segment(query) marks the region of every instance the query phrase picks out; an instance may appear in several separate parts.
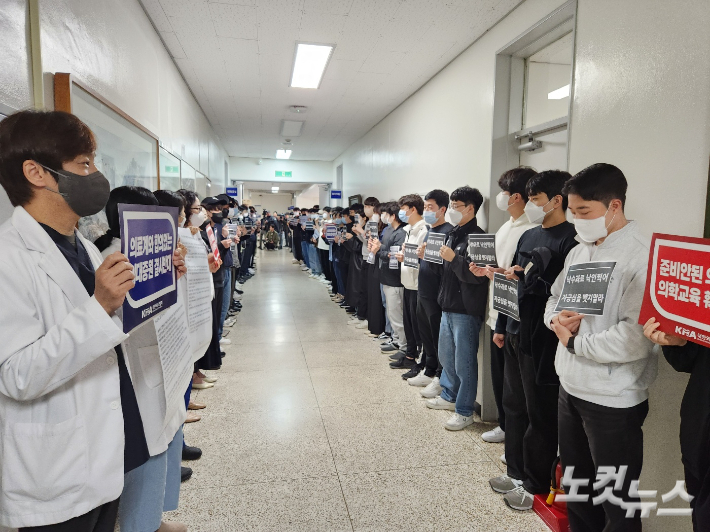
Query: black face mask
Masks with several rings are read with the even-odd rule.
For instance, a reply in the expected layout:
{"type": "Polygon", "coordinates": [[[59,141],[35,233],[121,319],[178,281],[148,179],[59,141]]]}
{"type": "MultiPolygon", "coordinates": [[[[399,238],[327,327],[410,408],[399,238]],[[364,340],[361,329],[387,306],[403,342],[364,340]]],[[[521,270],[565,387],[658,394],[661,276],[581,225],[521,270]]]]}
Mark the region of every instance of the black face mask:
{"type": "Polygon", "coordinates": [[[211,213],[211,220],[216,224],[221,224],[223,220],[223,216],[222,213],[211,213]]]}
{"type": "Polygon", "coordinates": [[[102,173],[97,171],[87,175],[76,174],[66,170],[58,171],[42,166],[47,170],[57,175],[58,190],[47,189],[62,196],[70,208],[80,217],[90,216],[99,212],[107,203],[110,192],[110,183],[102,173]]]}

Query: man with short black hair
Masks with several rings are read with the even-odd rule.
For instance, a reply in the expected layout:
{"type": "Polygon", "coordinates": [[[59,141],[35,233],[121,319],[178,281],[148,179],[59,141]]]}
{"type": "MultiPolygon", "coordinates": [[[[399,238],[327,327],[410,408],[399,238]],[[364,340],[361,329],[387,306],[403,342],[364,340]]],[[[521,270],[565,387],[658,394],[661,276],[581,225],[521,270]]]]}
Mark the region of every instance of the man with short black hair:
{"type": "Polygon", "coordinates": [[[422,341],[422,351],[421,360],[417,367],[419,371],[418,375],[407,379],[408,384],[412,386],[425,387],[419,392],[423,398],[434,398],[441,393],[440,379],[442,370],[438,355],[438,347],[442,310],[437,300],[440,288],[443,271],[443,265],[423,260],[424,256],[424,250],[429,235],[433,233],[448,235],[453,228],[451,224],[445,221],[446,213],[449,203],[449,194],[442,190],[436,189],[429,192],[424,200],[423,220],[429,225],[427,233],[417,251],[420,260],[418,276],[418,295],[417,314],[419,331],[422,341]]]}
{"type": "Polygon", "coordinates": [[[641,530],[640,515],[626,518],[626,509],[608,499],[596,506],[591,499],[599,493],[592,488],[600,466],[626,468],[621,489],[613,489],[614,496],[626,502],[638,503],[639,499],[629,493],[631,482],[639,479],[643,461],[643,424],[648,412],[648,389],[657,376],[658,364],[657,354],[638,321],[645,287],[650,245],[636,224],[624,215],[627,186],[626,176],[614,165],[599,163],[584,169],[568,181],[563,191],[567,195],[579,243],[567,256],[564,268],[553,285],[545,314],[545,325],[552,329],[559,339],[555,360],[555,368],[560,380],[559,403],[559,446],[561,462],[567,474],[575,479],[589,479],[578,488],[578,494],[589,497],[585,502],[567,501],[567,508],[572,531],[641,530]],[[601,316],[585,316],[569,310],[556,311],[568,268],[572,265],[593,262],[615,262],[615,267],[606,293],[604,312],[601,316]]]}
{"type": "Polygon", "coordinates": [[[478,383],[478,364],[477,355],[480,330],[486,310],[488,278],[475,276],[469,269],[468,246],[468,235],[485,233],[477,224],[476,215],[483,202],[483,197],[477,189],[466,186],[453,190],[448,215],[455,227],[440,250],[444,268],[438,300],[443,311],[439,341],[439,355],[443,370],[440,382],[442,389],[440,396],[426,401],[427,408],[455,411],[444,426],[448,430],[461,430],[475,421],[473,417],[478,383]]]}
{"type": "Polygon", "coordinates": [[[400,198],[398,216],[400,221],[404,224],[405,240],[396,255],[398,260],[401,264],[401,281],[404,287],[403,304],[403,318],[407,349],[403,355],[391,363],[390,367],[394,369],[407,369],[408,371],[401,376],[405,380],[417,376],[419,372],[416,362],[422,344],[417,321],[418,279],[418,268],[411,267],[404,263],[404,244],[412,244],[418,246],[422,244],[427,233],[426,224],[423,218],[424,202],[419,194],[410,194],[400,198]]]}
{"type": "MultiPolygon", "coordinates": [[[[532,509],[534,495],[549,493],[550,472],[557,455],[557,406],[559,382],[554,369],[555,350],[557,341],[553,333],[543,326],[545,308],[549,295],[549,288],[561,271],[567,254],[577,245],[575,228],[566,220],[567,197],[563,192],[564,185],[571,176],[565,171],[549,170],[532,176],[526,184],[526,195],[530,198],[524,210],[530,222],[542,224],[523,233],[518,242],[510,267],[503,272],[507,278],[518,281],[519,321],[500,313],[497,319],[495,340],[504,339],[505,370],[503,396],[506,425],[505,452],[508,474],[491,479],[490,484],[494,491],[504,494],[504,502],[513,509],[521,511],[532,509]]],[[[484,270],[471,265],[472,272],[484,270]]]]}

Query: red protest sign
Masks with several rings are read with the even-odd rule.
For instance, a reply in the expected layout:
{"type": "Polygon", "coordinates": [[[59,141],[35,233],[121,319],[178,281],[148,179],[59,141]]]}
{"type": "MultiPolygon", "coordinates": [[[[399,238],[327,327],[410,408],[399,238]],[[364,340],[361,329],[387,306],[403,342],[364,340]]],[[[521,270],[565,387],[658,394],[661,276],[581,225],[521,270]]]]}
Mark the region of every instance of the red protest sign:
{"type": "Polygon", "coordinates": [[[653,234],[645,292],[639,320],[642,325],[653,316],[661,324],[658,330],[673,335],[683,337],[692,342],[710,346],[710,240],[704,239],[661,234],[653,234]]]}
{"type": "Polygon", "coordinates": [[[220,258],[216,240],[214,234],[212,227],[208,225],[206,230],[211,248],[215,261],[218,262],[220,258]]]}

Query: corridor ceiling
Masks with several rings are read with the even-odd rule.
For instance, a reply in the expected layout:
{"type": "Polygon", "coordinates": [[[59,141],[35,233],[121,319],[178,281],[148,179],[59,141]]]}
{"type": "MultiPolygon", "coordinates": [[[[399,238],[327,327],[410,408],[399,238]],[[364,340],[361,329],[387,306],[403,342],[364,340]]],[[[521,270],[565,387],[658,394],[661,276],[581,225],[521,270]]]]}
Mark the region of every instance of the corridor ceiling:
{"type": "Polygon", "coordinates": [[[423,85],[459,54],[519,4],[519,0],[141,0],[144,8],[211,124],[232,156],[273,158],[286,138],[281,136],[282,120],[305,121],[301,135],[292,139],[292,160],[333,160],[423,85]],[[319,89],[289,88],[296,42],[335,44],[335,49],[319,89]],[[295,105],[308,106],[306,114],[295,114],[288,109],[295,105]]]}

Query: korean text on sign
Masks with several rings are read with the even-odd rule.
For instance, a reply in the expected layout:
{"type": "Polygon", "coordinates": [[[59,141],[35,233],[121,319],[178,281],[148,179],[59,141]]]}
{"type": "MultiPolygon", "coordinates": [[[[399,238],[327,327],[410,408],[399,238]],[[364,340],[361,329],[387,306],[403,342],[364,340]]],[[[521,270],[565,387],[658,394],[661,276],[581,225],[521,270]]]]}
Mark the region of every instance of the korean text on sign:
{"type": "Polygon", "coordinates": [[[616,263],[612,262],[590,262],[571,265],[564,274],[564,285],[557,303],[556,311],[569,310],[590,315],[603,315],[608,289],[616,263]]]}

